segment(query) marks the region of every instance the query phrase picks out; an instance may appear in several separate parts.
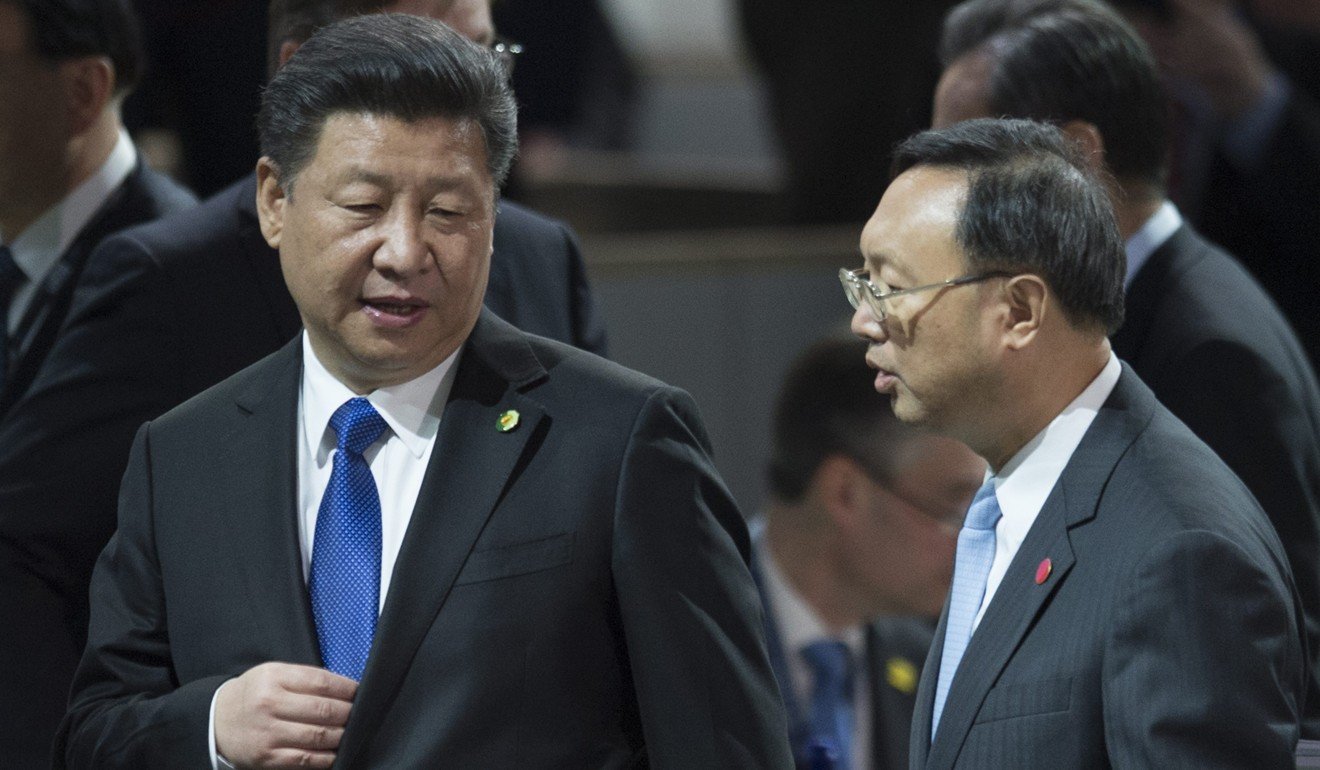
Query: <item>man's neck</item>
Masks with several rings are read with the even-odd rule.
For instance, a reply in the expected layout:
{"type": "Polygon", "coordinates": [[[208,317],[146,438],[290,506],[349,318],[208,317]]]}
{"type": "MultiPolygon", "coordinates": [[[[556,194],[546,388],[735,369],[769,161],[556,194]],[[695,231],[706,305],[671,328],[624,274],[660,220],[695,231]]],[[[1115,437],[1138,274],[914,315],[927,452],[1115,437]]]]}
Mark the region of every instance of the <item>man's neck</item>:
{"type": "Polygon", "coordinates": [[[766,542],[777,567],[791,588],[811,609],[831,633],[837,633],[864,622],[863,614],[850,607],[848,587],[839,578],[836,567],[818,529],[813,528],[811,533],[800,531],[789,532],[788,528],[797,526],[786,522],[802,520],[815,514],[809,511],[794,510],[794,505],[773,503],[767,517],[766,542]]]}
{"type": "Polygon", "coordinates": [[[59,203],[80,185],[87,181],[105,163],[119,139],[121,125],[117,114],[108,110],[89,130],[70,139],[48,173],[30,181],[24,188],[21,200],[14,201],[8,206],[0,207],[0,229],[6,240],[12,242],[48,210],[59,203]]]}
{"type": "Polygon", "coordinates": [[[1119,193],[1111,197],[1111,200],[1120,234],[1124,241],[1130,238],[1159,210],[1165,199],[1163,192],[1147,187],[1130,185],[1119,189],[1119,193]]]}
{"type": "Polygon", "coordinates": [[[993,432],[987,432],[978,442],[967,441],[968,445],[988,462],[992,473],[998,473],[1029,442],[1046,427],[1095,380],[1108,362],[1111,349],[1107,338],[1101,337],[1098,342],[1089,342],[1078,335],[1067,335],[1080,338],[1071,341],[1061,340],[1055,343],[1059,354],[1042,358],[1037,366],[1024,373],[1015,391],[1018,395],[1013,401],[1002,405],[1005,418],[993,432]]]}

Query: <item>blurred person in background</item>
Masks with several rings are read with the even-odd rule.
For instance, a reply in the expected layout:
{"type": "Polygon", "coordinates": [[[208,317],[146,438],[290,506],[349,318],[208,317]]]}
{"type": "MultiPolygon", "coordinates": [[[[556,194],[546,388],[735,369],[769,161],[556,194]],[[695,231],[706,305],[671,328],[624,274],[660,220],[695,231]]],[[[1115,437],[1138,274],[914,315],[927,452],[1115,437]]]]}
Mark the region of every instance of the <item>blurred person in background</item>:
{"type": "Polygon", "coordinates": [[[1170,197],[1205,236],[1238,257],[1280,305],[1307,350],[1313,367],[1320,366],[1320,313],[1316,312],[1315,291],[1320,285],[1320,65],[1320,5],[1313,0],[1113,0],[1150,45],[1168,85],[1173,117],[1170,197]]]}
{"type": "Polygon", "coordinates": [[[916,685],[951,578],[956,535],[969,502],[984,478],[985,463],[963,444],[904,425],[893,414],[887,399],[876,393],[863,358],[865,346],[853,337],[830,337],[811,345],[789,368],[774,413],[769,506],[764,510],[763,528],[754,535],[754,568],[765,606],[768,646],[790,721],[790,732],[799,768],[815,770],[822,756],[829,756],[832,770],[908,768],[908,742],[916,685]]]}
{"type": "Polygon", "coordinates": [[[787,173],[785,185],[793,218],[802,223],[857,222],[869,216],[881,194],[892,147],[910,134],[929,125],[929,95],[940,73],[935,51],[940,21],[955,0],[933,0],[917,3],[892,0],[839,0],[810,6],[788,0],[738,0],[742,29],[751,59],[764,78],[768,90],[769,108],[787,173]]]}
{"type": "MultiPolygon", "coordinates": [[[[1295,334],[1258,283],[1230,256],[1203,239],[1166,197],[1166,116],[1163,92],[1152,56],[1131,27],[1109,8],[1088,0],[968,0],[949,14],[941,41],[941,57],[947,66],[935,95],[934,124],[938,129],[971,118],[1001,115],[1055,121],[1074,140],[1109,181],[1108,191],[1126,247],[1126,319],[1111,339],[1115,353],[1130,364],[1163,403],[1222,458],[1259,500],[1283,543],[1306,612],[1311,655],[1320,657],[1320,387],[1295,334]]],[[[1320,684],[1307,707],[1320,713],[1320,684]]],[[[1308,717],[1306,737],[1320,729],[1315,716],[1308,717]]]]}
{"type": "MultiPolygon", "coordinates": [[[[135,224],[192,206],[196,198],[178,185],[144,167],[120,120],[120,105],[137,80],[142,65],[138,22],[127,0],[0,0],[0,419],[9,420],[27,396],[69,311],[75,286],[94,248],[107,236],[135,224]]],[[[76,631],[86,620],[85,587],[45,557],[63,544],[50,525],[58,514],[45,506],[10,505],[9,499],[29,484],[25,478],[0,479],[0,615],[7,619],[0,641],[0,766],[23,769],[44,766],[77,654],[76,631]]],[[[75,465],[58,483],[76,489],[81,475],[75,465]]]]}

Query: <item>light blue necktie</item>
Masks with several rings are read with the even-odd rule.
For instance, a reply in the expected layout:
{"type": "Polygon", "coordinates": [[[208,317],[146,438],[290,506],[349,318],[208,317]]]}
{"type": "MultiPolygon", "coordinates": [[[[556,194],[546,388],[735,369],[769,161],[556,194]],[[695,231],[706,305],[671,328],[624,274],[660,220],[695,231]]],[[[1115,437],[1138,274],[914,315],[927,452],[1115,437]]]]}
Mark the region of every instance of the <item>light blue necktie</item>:
{"type": "Polygon", "coordinates": [[[808,744],[806,748],[806,760],[812,769],[848,770],[853,726],[852,671],[851,653],[845,643],[835,640],[825,639],[806,645],[800,652],[812,671],[814,682],[810,707],[808,744]]]}
{"type": "Polygon", "coordinates": [[[9,332],[8,317],[13,293],[25,278],[21,270],[16,264],[8,246],[0,244],[0,388],[5,384],[8,373],[9,351],[9,332]]]}
{"type": "Polygon", "coordinates": [[[346,402],[331,416],[330,425],[338,437],[332,472],[318,512],[310,570],[309,591],[323,662],[328,670],[358,680],[362,678],[377,623],[379,599],[382,542],[380,501],[374,478],[362,453],[380,437],[387,424],[366,399],[359,396],[346,402]]]}
{"type": "Polygon", "coordinates": [[[952,681],[972,635],[973,621],[979,610],[986,591],[988,575],[993,562],[995,550],[995,527],[1002,515],[995,493],[993,476],[978,491],[971,504],[958,538],[954,574],[943,649],[938,676],[932,716],[931,737],[933,742],[952,681]]]}

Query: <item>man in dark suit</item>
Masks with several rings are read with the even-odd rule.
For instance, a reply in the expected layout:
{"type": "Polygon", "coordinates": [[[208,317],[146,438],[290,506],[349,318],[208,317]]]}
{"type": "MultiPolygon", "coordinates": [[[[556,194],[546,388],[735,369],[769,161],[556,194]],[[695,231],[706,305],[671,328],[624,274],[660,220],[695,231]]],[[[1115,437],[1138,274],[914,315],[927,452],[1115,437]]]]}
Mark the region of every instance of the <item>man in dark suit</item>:
{"type": "Polygon", "coordinates": [[[1315,367],[1320,367],[1320,313],[1316,313],[1313,290],[1320,280],[1320,136],[1320,69],[1314,65],[1320,52],[1320,32],[1313,27],[1320,16],[1312,2],[1250,0],[1113,0],[1151,47],[1167,83],[1177,127],[1173,144],[1171,196],[1202,234],[1237,257],[1281,307],[1315,367]]]}
{"type": "Polygon", "coordinates": [[[764,529],[753,538],[755,571],[765,607],[769,653],[786,704],[798,767],[819,768],[819,754],[829,754],[834,770],[908,767],[908,740],[917,681],[951,577],[956,533],[971,497],[983,480],[985,463],[962,444],[905,426],[894,417],[886,399],[873,392],[858,340],[831,336],[812,345],[791,365],[775,408],[769,481],[771,501],[765,512],[764,529]]]}
{"type": "MultiPolygon", "coordinates": [[[[1308,642],[1313,661],[1320,661],[1320,388],[1295,333],[1259,284],[1231,257],[1209,243],[1183,221],[1178,208],[1165,198],[1165,109],[1154,61],[1134,31],[1108,9],[1076,0],[1024,3],[1011,0],[979,0],[958,6],[945,25],[942,56],[947,68],[935,96],[935,126],[944,126],[966,118],[999,115],[1057,121],[1111,180],[1110,197],[1126,247],[1126,320],[1111,339],[1116,354],[1131,365],[1165,406],[1221,457],[1257,498],[1283,542],[1306,615],[1308,642]]],[[[1313,683],[1303,735],[1320,735],[1320,687],[1313,683]]]]}
{"type": "MultiPolygon", "coordinates": [[[[137,21],[127,0],[4,0],[0,2],[0,419],[8,419],[29,391],[68,312],[75,285],[93,248],[111,233],[196,203],[189,192],[144,167],[120,122],[120,104],[137,80],[141,65],[137,21]]],[[[0,614],[13,619],[0,634],[0,714],[0,765],[19,768],[44,766],[78,651],[68,640],[65,616],[57,612],[34,612],[27,600],[47,595],[60,574],[38,574],[26,568],[42,547],[27,538],[46,511],[11,507],[6,499],[0,506],[0,614]],[[58,685],[48,687],[47,672],[54,672],[58,685]],[[57,637],[52,644],[37,639],[48,635],[57,637]]]]}
{"type": "MultiPolygon", "coordinates": [[[[74,306],[43,366],[17,404],[0,419],[0,516],[5,524],[0,549],[6,552],[11,616],[35,619],[3,631],[8,660],[28,660],[39,653],[48,664],[3,673],[22,678],[23,687],[0,687],[0,696],[26,700],[25,690],[51,694],[45,708],[20,712],[43,714],[44,730],[25,724],[16,738],[42,748],[43,758],[65,705],[68,686],[85,640],[88,583],[95,558],[114,530],[116,494],[137,427],[284,345],[300,329],[300,320],[280,271],[277,253],[264,241],[257,221],[255,174],[191,210],[119,234],[103,243],[89,260],[74,293],[72,276],[65,276],[74,306]]],[[[605,339],[574,236],[567,227],[508,202],[499,203],[486,305],[519,328],[605,354],[605,339]]],[[[344,3],[321,0],[297,6],[317,24],[306,26],[283,14],[289,4],[276,4],[272,19],[287,58],[316,26],[334,18],[344,3]]],[[[456,2],[445,5],[441,20],[455,22],[480,41],[491,36],[487,3],[456,2]]]]}
{"type": "Polygon", "coordinates": [[[258,210],[263,234],[276,249],[306,332],[286,347],[139,431],[121,497],[120,526],[93,575],[89,639],[57,750],[58,764],[76,767],[173,767],[202,765],[350,767],[789,767],[784,717],[765,652],[744,524],[709,461],[707,442],[690,397],[566,345],[522,333],[482,308],[498,185],[507,173],[516,144],[514,101],[497,58],[437,22],[412,16],[379,14],[338,22],[310,39],[267,87],[259,120],[258,210]]]}
{"type": "Polygon", "coordinates": [[[870,343],[866,358],[899,418],[964,441],[989,462],[991,475],[977,493],[959,535],[952,588],[919,684],[911,736],[912,767],[1291,767],[1308,677],[1302,615],[1279,539],[1248,489],[1112,353],[1107,337],[1123,319],[1123,251],[1105,191],[1081,154],[1052,126],[1027,121],[980,119],[917,135],[897,149],[894,179],[861,237],[865,268],[840,273],[855,308],[852,329],[870,343]]]}
{"type": "Polygon", "coordinates": [[[130,4],[116,0],[66,0],[62,2],[0,1],[0,55],[5,59],[0,74],[0,307],[0,415],[9,410],[30,384],[68,310],[73,285],[95,245],[110,233],[196,202],[189,192],[142,167],[120,121],[120,104],[137,79],[141,65],[140,33],[130,4]]]}

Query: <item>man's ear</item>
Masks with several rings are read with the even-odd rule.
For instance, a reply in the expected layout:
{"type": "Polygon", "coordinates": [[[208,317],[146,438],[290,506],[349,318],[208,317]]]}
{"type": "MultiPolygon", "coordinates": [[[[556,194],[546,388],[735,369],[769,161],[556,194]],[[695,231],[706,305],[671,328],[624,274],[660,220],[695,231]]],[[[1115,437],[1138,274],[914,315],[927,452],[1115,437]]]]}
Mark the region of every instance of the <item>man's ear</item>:
{"type": "Polygon", "coordinates": [[[112,62],[105,56],[83,56],[61,61],[58,66],[61,80],[66,93],[71,133],[76,136],[85,133],[102,117],[107,106],[114,97],[115,74],[112,62]]]}
{"type": "Polygon", "coordinates": [[[256,171],[258,180],[256,198],[256,204],[261,231],[270,248],[278,249],[281,241],[285,214],[285,207],[288,202],[288,194],[279,179],[277,168],[269,157],[263,156],[257,163],[256,171]]]}
{"type": "Polygon", "coordinates": [[[1039,330],[1046,314],[1052,310],[1052,301],[1044,280],[1036,275],[1028,273],[1014,276],[1006,281],[1003,288],[1003,296],[1008,308],[1007,318],[1004,333],[1007,346],[1013,350],[1020,350],[1031,344],[1039,330]]]}
{"type": "Polygon", "coordinates": [[[291,39],[286,39],[279,47],[277,58],[278,58],[277,69],[283,67],[300,47],[301,43],[291,39]]]}
{"type": "Polygon", "coordinates": [[[859,464],[852,458],[841,454],[833,454],[823,458],[812,479],[813,490],[833,526],[845,532],[853,528],[860,515],[865,515],[869,502],[867,484],[869,478],[859,464]]]}
{"type": "Polygon", "coordinates": [[[1093,171],[1103,173],[1106,169],[1104,140],[1095,124],[1077,119],[1068,121],[1060,126],[1063,133],[1081,149],[1093,171]]]}

